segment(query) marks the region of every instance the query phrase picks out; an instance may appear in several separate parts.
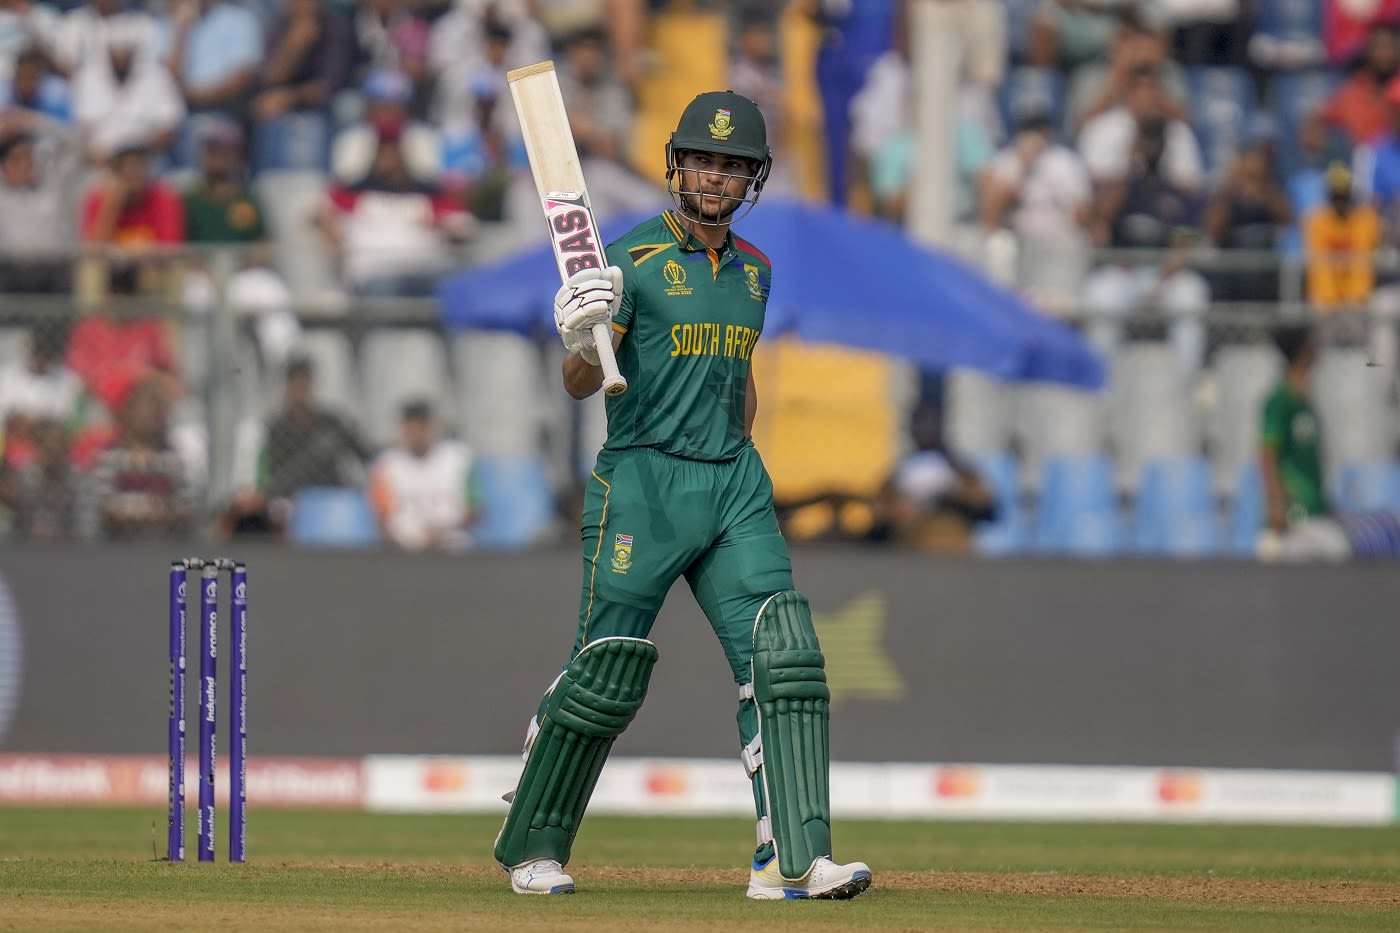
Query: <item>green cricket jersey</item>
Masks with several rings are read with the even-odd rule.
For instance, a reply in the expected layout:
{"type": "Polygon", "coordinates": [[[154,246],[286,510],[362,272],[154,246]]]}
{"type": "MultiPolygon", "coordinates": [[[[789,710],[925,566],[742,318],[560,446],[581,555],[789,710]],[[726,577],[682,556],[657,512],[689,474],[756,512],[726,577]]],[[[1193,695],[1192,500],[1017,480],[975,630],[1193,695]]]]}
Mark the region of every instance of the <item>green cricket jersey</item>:
{"type": "Polygon", "coordinates": [[[606,249],[609,263],[623,268],[624,289],[612,327],[625,335],[617,353],[619,368],[630,384],[627,393],[607,399],[608,431],[605,449],[644,447],[695,460],[718,461],[736,458],[746,445],[743,417],[751,355],[761,332],[771,280],[771,265],[760,251],[731,232],[723,250],[711,250],[689,236],[669,210],[641,224],[606,249]]]}
{"type": "Polygon", "coordinates": [[[1281,382],[1265,402],[1262,423],[1262,441],[1276,449],[1276,462],[1286,510],[1291,514],[1299,510],[1309,516],[1323,515],[1328,511],[1323,474],[1319,422],[1308,398],[1295,392],[1287,382],[1281,382]]]}

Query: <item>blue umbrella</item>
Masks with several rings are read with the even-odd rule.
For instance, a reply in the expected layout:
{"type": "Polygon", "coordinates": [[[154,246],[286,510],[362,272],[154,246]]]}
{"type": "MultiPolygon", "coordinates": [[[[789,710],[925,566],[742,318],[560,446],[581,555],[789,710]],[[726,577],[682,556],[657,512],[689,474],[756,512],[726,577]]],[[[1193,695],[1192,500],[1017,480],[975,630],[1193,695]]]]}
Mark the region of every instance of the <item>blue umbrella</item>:
{"type": "MultiPolygon", "coordinates": [[[[734,228],[737,234],[753,243],[771,259],[774,271],[765,329],[767,335],[793,334],[803,339],[894,354],[927,368],[970,367],[1009,380],[1041,380],[1094,389],[1104,384],[1104,364],[1073,329],[1042,314],[1016,293],[995,284],[978,271],[946,253],[917,244],[892,225],[830,208],[787,201],[764,202],[734,228]]],[[[451,326],[508,329],[527,334],[552,330],[551,307],[558,277],[547,243],[498,262],[471,269],[445,280],[438,290],[445,324],[451,326]]],[[[602,222],[603,237],[610,242],[650,216],[633,214],[602,222]]]]}

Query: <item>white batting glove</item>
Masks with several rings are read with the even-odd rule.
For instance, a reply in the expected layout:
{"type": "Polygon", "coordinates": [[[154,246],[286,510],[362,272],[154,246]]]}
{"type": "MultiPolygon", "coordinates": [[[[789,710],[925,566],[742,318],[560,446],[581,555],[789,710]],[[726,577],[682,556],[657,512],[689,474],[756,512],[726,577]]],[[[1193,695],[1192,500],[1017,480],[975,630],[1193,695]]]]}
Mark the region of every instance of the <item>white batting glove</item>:
{"type": "Polygon", "coordinates": [[[609,266],[603,269],[584,269],[570,277],[556,294],[554,312],[556,328],[565,347],[569,352],[577,353],[593,366],[599,363],[596,345],[592,332],[593,326],[599,323],[610,324],[620,303],[623,284],[622,269],[616,266],[609,266]]]}

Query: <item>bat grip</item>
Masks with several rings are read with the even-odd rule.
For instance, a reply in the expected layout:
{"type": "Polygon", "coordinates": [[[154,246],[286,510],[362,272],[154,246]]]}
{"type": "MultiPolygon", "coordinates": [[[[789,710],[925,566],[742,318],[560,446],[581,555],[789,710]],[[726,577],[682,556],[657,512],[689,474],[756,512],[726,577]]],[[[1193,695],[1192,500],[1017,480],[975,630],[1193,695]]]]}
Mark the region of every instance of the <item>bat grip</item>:
{"type": "Polygon", "coordinates": [[[603,385],[604,392],[610,396],[620,395],[628,389],[627,379],[620,374],[613,349],[611,333],[608,325],[601,322],[593,325],[592,329],[600,364],[604,374],[603,385]]]}

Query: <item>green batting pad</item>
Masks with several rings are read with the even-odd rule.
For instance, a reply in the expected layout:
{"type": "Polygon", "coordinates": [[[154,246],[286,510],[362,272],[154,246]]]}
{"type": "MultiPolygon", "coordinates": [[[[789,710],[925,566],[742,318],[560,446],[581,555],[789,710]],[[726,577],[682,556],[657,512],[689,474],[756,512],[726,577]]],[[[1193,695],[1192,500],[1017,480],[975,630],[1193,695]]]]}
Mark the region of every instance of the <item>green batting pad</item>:
{"type": "Polygon", "coordinates": [[[552,858],[567,864],[578,827],[614,740],[626,729],[642,705],[658,653],[654,644],[644,639],[611,637],[591,642],[575,657],[544,703],[540,731],[533,744],[504,825],[495,845],[495,858],[509,868],[538,858],[552,858]]]}
{"type": "Polygon", "coordinates": [[[761,611],[754,630],[753,689],[758,708],[763,763],[761,768],[769,817],[782,876],[791,879],[803,878],[817,857],[831,855],[829,787],[829,692],[824,671],[824,658],[817,641],[806,597],[790,590],[773,597],[761,611]]]}

